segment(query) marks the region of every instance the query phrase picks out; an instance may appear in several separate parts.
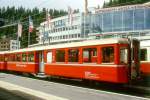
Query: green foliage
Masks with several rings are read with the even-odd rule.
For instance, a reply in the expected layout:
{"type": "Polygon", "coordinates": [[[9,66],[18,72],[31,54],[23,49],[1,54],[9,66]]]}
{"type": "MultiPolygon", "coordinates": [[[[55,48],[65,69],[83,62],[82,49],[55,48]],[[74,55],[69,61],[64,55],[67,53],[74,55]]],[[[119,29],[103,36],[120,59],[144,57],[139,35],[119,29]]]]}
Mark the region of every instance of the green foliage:
{"type": "Polygon", "coordinates": [[[103,8],[117,6],[130,5],[135,4],[140,4],[145,3],[150,1],[150,0],[111,0],[108,2],[104,2],[103,8]]]}
{"type": "MultiPolygon", "coordinates": [[[[40,10],[37,8],[31,9],[33,10],[29,9],[26,9],[22,7],[17,8],[13,7],[4,7],[0,8],[0,18],[4,19],[5,23],[5,25],[14,23],[18,23],[19,20],[23,26],[23,31],[22,36],[19,40],[21,41],[21,46],[22,48],[27,47],[28,43],[28,29],[29,23],[28,19],[29,15],[32,17],[34,26],[35,28],[38,27],[39,27],[40,23],[46,20],[46,9],[44,8],[41,10],[40,10]]],[[[0,28],[0,38],[4,36],[14,39],[18,38],[17,37],[16,32],[17,34],[17,25],[13,26],[12,26],[4,28],[0,28]]],[[[63,10],[49,9],[49,12],[52,18],[54,18],[66,15],[67,13],[67,12],[63,10]]],[[[37,38],[36,34],[36,30],[34,29],[33,33],[31,33],[31,39],[30,44],[32,44],[37,43],[36,38],[37,38]]],[[[75,11],[78,12],[78,10],[75,11]]]]}

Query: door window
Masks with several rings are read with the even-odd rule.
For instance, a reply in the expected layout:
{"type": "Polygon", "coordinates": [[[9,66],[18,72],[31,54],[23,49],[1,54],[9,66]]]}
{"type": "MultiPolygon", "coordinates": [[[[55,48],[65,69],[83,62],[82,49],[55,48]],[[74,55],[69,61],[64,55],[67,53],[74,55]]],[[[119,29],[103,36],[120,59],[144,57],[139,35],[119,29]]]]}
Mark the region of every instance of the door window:
{"type": "Polygon", "coordinates": [[[126,48],[120,48],[120,63],[123,64],[127,64],[128,62],[128,49],[126,48]]]}
{"type": "Polygon", "coordinates": [[[147,61],[147,49],[141,49],[140,56],[141,61],[147,61]]]}
{"type": "Polygon", "coordinates": [[[48,52],[47,55],[47,63],[52,63],[52,52],[48,52]]]}

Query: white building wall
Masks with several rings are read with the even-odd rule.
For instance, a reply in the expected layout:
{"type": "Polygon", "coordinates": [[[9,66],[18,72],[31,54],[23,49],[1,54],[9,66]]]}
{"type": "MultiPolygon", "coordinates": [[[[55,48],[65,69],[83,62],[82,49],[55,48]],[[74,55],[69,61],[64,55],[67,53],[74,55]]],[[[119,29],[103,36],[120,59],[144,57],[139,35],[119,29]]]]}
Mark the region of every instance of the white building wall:
{"type": "Polygon", "coordinates": [[[20,40],[19,42],[16,40],[10,40],[10,50],[16,50],[20,48],[20,40]]]}
{"type": "Polygon", "coordinates": [[[39,40],[40,38],[39,44],[47,43],[51,42],[49,43],[58,42],[63,42],[70,41],[79,40],[81,39],[80,35],[81,37],[81,20],[82,14],[73,14],[72,20],[72,24],[70,21],[69,23],[69,19],[68,15],[66,16],[64,16],[57,18],[51,20],[49,26],[47,21],[46,21],[42,23],[41,22],[39,33],[40,31],[39,40]],[[44,42],[43,39],[45,37],[44,41],[45,40],[44,42]],[[44,36],[45,35],[46,35],[48,36],[44,36]]]}

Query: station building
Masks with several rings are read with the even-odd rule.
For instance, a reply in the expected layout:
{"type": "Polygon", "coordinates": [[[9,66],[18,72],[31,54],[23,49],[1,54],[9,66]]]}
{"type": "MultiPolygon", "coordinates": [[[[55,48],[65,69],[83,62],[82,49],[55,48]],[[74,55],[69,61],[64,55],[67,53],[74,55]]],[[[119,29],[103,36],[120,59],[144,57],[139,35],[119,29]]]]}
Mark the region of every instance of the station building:
{"type": "Polygon", "coordinates": [[[139,38],[144,37],[150,39],[150,7],[147,3],[146,5],[142,4],[137,4],[139,5],[131,5],[116,7],[97,9],[95,9],[94,12],[90,12],[89,14],[85,16],[85,15],[80,13],[72,15],[72,20],[70,24],[70,19],[68,15],[57,18],[51,20],[50,25],[47,24],[47,21],[41,23],[40,28],[39,42],[40,44],[47,43],[59,43],[73,41],[77,41],[87,39],[104,38],[121,37],[125,37],[129,35],[133,37],[139,38]]]}
{"type": "Polygon", "coordinates": [[[81,16],[83,15],[81,14],[73,14],[71,21],[69,17],[68,16],[68,15],[57,18],[51,20],[49,24],[47,21],[46,21],[40,24],[39,33],[40,33],[39,38],[40,41],[39,42],[40,44],[47,43],[56,43],[63,42],[72,41],[76,41],[81,40],[82,26],[82,20],[83,20],[81,16]]]}

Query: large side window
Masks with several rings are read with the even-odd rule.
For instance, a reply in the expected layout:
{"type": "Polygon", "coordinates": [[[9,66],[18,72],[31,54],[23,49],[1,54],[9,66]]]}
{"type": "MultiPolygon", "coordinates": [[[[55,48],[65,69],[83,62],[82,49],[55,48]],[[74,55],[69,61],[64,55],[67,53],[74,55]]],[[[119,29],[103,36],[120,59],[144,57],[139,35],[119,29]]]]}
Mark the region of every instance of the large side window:
{"type": "Polygon", "coordinates": [[[90,63],[97,62],[97,49],[95,48],[87,48],[83,49],[83,62],[89,62],[90,63]]]}
{"type": "Polygon", "coordinates": [[[0,55],[0,61],[4,61],[4,56],[0,55]]]}
{"type": "Polygon", "coordinates": [[[102,63],[113,63],[114,61],[114,48],[112,47],[103,47],[102,50],[102,63]]]}
{"type": "Polygon", "coordinates": [[[10,54],[8,60],[9,61],[15,61],[15,55],[14,54],[10,54]]]}
{"type": "Polygon", "coordinates": [[[56,62],[65,62],[65,50],[56,50],[56,62]]]}
{"type": "Polygon", "coordinates": [[[21,56],[22,55],[18,54],[16,56],[16,61],[20,62],[21,60],[21,56]]]}
{"type": "Polygon", "coordinates": [[[34,62],[34,53],[29,53],[28,56],[28,62],[34,62]]]}
{"type": "Polygon", "coordinates": [[[68,55],[69,61],[70,62],[78,62],[78,58],[79,50],[77,49],[71,49],[67,52],[70,52],[68,53],[69,57],[68,55]]]}
{"type": "Polygon", "coordinates": [[[48,52],[47,55],[47,63],[52,63],[52,52],[48,52]]]}
{"type": "Polygon", "coordinates": [[[128,64],[128,49],[126,48],[120,48],[120,63],[123,64],[128,64]]]}
{"type": "Polygon", "coordinates": [[[147,49],[141,49],[140,56],[141,61],[147,61],[147,49]]]}
{"type": "Polygon", "coordinates": [[[25,62],[27,61],[27,55],[28,54],[24,53],[22,55],[22,61],[25,62]]]}

